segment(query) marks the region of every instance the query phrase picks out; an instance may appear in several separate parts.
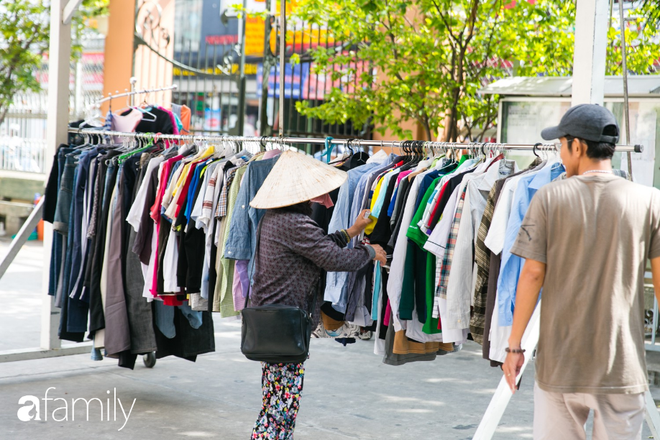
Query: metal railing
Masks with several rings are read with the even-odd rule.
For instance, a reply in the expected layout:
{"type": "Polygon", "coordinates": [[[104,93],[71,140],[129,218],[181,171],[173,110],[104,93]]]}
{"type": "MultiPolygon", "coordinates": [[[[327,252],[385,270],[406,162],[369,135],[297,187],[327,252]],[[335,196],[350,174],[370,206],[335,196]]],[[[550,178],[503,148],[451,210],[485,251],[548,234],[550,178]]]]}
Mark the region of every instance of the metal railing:
{"type": "MultiPolygon", "coordinates": [[[[321,105],[332,87],[348,88],[356,86],[358,74],[371,68],[364,62],[332,66],[332,73],[316,75],[310,51],[313,47],[336,48],[342,52],[344,42],[330,36],[328,27],[292,20],[287,27],[287,42],[284,49],[285,72],[281,74],[276,61],[280,54],[279,27],[275,16],[246,18],[252,33],[244,41],[245,48],[241,47],[241,26],[247,26],[226,3],[219,35],[202,37],[202,16],[201,1],[176,1],[174,29],[168,29],[161,22],[162,11],[150,0],[139,0],[137,4],[135,41],[136,45],[134,72],[136,76],[155,77],[154,72],[171,71],[173,83],[178,87],[171,95],[172,103],[188,106],[191,110],[190,133],[198,135],[272,135],[282,125],[286,136],[332,136],[338,138],[371,139],[371,129],[369,124],[357,126],[350,122],[328,124],[318,119],[302,115],[296,107],[297,102],[305,101],[311,108],[321,105]],[[283,74],[281,91],[284,95],[284,121],[279,121],[280,75],[283,74]],[[222,34],[238,25],[238,33],[222,34]],[[338,79],[332,79],[339,71],[345,73],[338,79]],[[353,75],[345,74],[348,69],[358,73],[353,75]]],[[[157,94],[148,98],[157,103],[169,96],[157,94]]],[[[140,87],[163,86],[160,80],[153,84],[140,83],[140,87]]],[[[269,10],[274,0],[265,0],[265,9],[269,10]]]]}
{"type": "Polygon", "coordinates": [[[40,138],[24,138],[16,136],[0,136],[0,170],[17,171],[32,173],[46,173],[45,165],[46,139],[40,138]]]}
{"type": "MultiPolygon", "coordinates": [[[[284,90],[284,134],[291,136],[330,136],[340,138],[372,139],[372,128],[369,122],[360,126],[350,120],[331,124],[320,119],[303,115],[297,109],[297,103],[306,102],[309,107],[314,108],[323,104],[327,96],[334,87],[346,92],[350,92],[360,86],[358,79],[363,73],[373,73],[372,65],[356,56],[359,49],[340,36],[334,35],[328,25],[318,25],[297,19],[286,22],[286,47],[284,53],[285,65],[282,90],[284,90]],[[337,54],[346,55],[349,51],[355,54],[350,64],[331,63],[326,72],[316,73],[316,65],[313,61],[312,51],[317,47],[332,50],[337,54]],[[291,61],[295,58],[299,60],[295,63],[291,61]]],[[[278,86],[280,79],[279,66],[272,66],[268,86],[273,88],[269,92],[269,101],[267,106],[269,121],[275,121],[279,105],[277,101],[280,91],[278,86]]],[[[278,44],[275,52],[264,56],[278,58],[281,49],[278,44]]],[[[279,20],[274,27],[275,36],[280,34],[279,20]]]]}

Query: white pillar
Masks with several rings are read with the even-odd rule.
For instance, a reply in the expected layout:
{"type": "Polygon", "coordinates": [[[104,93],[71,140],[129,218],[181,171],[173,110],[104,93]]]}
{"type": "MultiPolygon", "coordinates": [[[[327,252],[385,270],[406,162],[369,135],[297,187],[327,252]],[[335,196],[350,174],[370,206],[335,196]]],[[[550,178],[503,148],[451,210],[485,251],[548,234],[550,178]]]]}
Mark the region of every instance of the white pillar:
{"type": "MultiPolygon", "coordinates": [[[[71,24],[63,25],[63,10],[67,2],[66,0],[51,0],[49,64],[48,91],[47,147],[46,154],[46,168],[48,173],[52,164],[52,159],[60,144],[67,142],[67,133],[69,118],[69,84],[71,49],[71,24]]],[[[58,331],[60,312],[54,305],[54,298],[47,295],[52,239],[53,234],[51,225],[46,223],[44,229],[44,237],[43,282],[42,291],[43,295],[40,345],[42,349],[60,348],[60,341],[58,337],[58,331]]]]}
{"type": "Polygon", "coordinates": [[[609,8],[608,0],[577,0],[577,2],[573,72],[572,93],[572,106],[586,103],[603,104],[604,96],[604,85],[606,62],[607,31],[609,8]]]}

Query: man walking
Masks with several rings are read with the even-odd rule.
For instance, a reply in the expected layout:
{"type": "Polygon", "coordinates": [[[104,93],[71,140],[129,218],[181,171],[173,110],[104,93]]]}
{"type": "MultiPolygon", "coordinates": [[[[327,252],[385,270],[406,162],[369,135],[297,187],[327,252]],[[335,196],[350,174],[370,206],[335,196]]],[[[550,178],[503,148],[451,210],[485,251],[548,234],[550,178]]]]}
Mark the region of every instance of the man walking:
{"type": "Polygon", "coordinates": [[[503,371],[512,391],[524,359],[521,339],[543,287],[536,367],[534,430],[534,439],[586,439],[585,425],[590,409],[594,410],[593,439],[640,439],[644,417],[644,392],[648,390],[644,343],[644,277],[647,259],[651,259],[656,298],[660,292],[660,191],[630,182],[612,173],[611,161],[620,130],[612,113],[600,106],[589,104],[570,108],[557,126],[543,130],[542,138],[561,140],[561,157],[568,177],[545,186],[534,195],[511,253],[526,259],[518,284],[512,330],[503,371]]]}

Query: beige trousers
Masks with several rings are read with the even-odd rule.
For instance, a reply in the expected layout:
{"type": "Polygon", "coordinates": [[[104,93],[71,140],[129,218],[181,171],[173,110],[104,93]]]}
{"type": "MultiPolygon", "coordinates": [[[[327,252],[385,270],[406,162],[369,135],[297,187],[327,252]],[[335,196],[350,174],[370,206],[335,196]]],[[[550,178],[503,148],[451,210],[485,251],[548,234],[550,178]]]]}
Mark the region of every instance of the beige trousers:
{"type": "Polygon", "coordinates": [[[533,432],[535,440],[586,440],[585,426],[590,409],[594,411],[593,430],[593,440],[632,440],[641,438],[645,409],[644,393],[636,394],[607,394],[561,393],[543,391],[535,382],[534,395],[534,421],[533,432]]]}

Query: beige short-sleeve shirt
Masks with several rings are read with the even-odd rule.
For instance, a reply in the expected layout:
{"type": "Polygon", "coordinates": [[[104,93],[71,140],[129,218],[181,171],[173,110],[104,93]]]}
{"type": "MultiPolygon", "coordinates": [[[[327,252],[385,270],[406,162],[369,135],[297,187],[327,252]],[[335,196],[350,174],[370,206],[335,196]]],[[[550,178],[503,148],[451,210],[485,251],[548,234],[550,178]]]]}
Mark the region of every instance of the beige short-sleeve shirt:
{"type": "Polygon", "coordinates": [[[647,258],[660,257],[660,191],[630,182],[617,176],[605,174],[586,174],[551,183],[540,189],[533,198],[512,250],[512,254],[546,263],[546,274],[542,292],[540,335],[537,352],[537,381],[542,390],[569,393],[640,393],[648,390],[644,343],[644,276],[647,258]]]}

